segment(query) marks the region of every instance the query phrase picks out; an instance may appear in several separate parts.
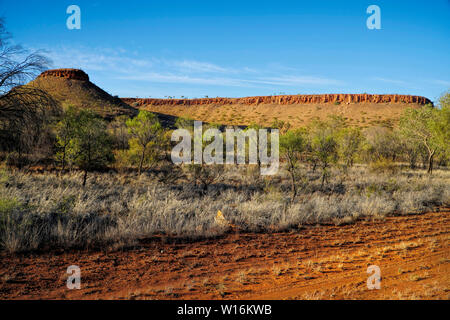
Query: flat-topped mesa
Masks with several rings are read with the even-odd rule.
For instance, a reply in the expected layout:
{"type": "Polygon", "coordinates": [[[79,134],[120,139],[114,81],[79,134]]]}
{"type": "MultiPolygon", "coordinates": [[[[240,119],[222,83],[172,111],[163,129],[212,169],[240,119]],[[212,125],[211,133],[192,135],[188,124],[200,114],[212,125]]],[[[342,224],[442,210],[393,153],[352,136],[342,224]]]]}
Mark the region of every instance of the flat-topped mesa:
{"type": "Polygon", "coordinates": [[[55,69],[51,70],[47,70],[40,74],[39,78],[54,77],[64,78],[67,79],[74,80],[89,81],[89,76],[83,71],[79,69],[55,69]]]}
{"type": "Polygon", "coordinates": [[[390,94],[318,94],[316,95],[290,95],[268,96],[261,96],[237,98],[211,98],[189,99],[167,99],[145,98],[121,98],[125,103],[132,104],[136,107],[151,105],[159,106],[164,105],[201,105],[216,104],[220,105],[233,104],[253,105],[264,104],[276,104],[280,105],[299,104],[335,104],[366,103],[412,103],[424,105],[432,102],[428,99],[421,96],[390,94]]]}

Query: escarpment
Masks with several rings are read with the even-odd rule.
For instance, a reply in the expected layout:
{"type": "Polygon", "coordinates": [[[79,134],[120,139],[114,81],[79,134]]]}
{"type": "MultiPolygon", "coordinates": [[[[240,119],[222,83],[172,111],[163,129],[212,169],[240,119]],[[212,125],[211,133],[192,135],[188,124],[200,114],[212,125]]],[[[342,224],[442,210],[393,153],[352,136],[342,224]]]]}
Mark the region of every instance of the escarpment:
{"type": "Polygon", "coordinates": [[[148,105],[157,106],[168,105],[168,106],[210,105],[208,104],[225,105],[237,104],[246,105],[271,104],[283,105],[298,104],[339,104],[362,103],[412,103],[422,105],[432,102],[428,99],[422,96],[389,94],[318,94],[316,95],[291,95],[269,96],[261,96],[237,98],[211,98],[189,99],[167,99],[145,98],[122,98],[123,101],[134,106],[139,107],[148,105]]]}
{"type": "Polygon", "coordinates": [[[38,78],[45,78],[50,77],[63,78],[73,80],[89,81],[89,76],[84,71],[77,69],[55,69],[51,70],[47,70],[40,74],[38,78]]]}
{"type": "Polygon", "coordinates": [[[326,120],[331,115],[338,115],[343,117],[349,125],[363,127],[382,125],[395,126],[406,108],[417,108],[432,102],[425,97],[413,95],[387,94],[329,94],[258,96],[235,98],[166,99],[148,98],[120,98],[111,95],[92,83],[88,74],[81,70],[65,68],[46,71],[26,85],[37,87],[47,92],[63,106],[71,106],[92,109],[106,119],[113,119],[118,116],[123,115],[131,117],[137,114],[140,109],[154,112],[165,126],[172,127],[177,117],[185,117],[206,122],[228,125],[246,125],[255,123],[269,127],[275,119],[289,122],[292,128],[303,127],[318,119],[326,120]]]}

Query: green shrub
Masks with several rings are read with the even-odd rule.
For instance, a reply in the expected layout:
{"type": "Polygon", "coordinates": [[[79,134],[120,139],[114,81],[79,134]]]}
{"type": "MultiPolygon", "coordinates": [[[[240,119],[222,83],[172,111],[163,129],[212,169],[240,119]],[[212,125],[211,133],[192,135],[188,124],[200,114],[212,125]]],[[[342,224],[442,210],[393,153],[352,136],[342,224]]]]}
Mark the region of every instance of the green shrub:
{"type": "Polygon", "coordinates": [[[370,163],[369,166],[370,171],[376,173],[389,173],[393,174],[398,172],[399,168],[392,160],[382,157],[370,163]]]}

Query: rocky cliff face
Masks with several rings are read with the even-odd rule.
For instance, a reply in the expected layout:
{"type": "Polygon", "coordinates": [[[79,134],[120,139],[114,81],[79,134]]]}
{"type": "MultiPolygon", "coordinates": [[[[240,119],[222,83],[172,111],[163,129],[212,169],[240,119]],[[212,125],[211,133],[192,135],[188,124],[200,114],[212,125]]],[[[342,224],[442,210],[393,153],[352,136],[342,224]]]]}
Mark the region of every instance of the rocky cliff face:
{"type": "Polygon", "coordinates": [[[357,103],[413,103],[423,105],[432,102],[428,99],[420,96],[404,95],[398,95],[394,94],[390,95],[374,94],[321,94],[319,95],[293,95],[271,96],[262,96],[238,98],[212,98],[190,99],[163,99],[141,98],[121,98],[125,103],[132,104],[137,107],[148,105],[201,105],[216,104],[220,105],[233,104],[253,105],[264,104],[276,104],[280,105],[299,104],[329,104],[340,103],[344,104],[357,103]]]}
{"type": "MultiPolygon", "coordinates": [[[[141,98],[122,98],[122,101],[137,107],[148,105],[158,106],[169,105],[211,105],[209,104],[222,105],[238,104],[247,105],[270,104],[284,105],[297,104],[328,104],[375,103],[412,103],[422,105],[432,103],[429,99],[420,96],[391,94],[387,95],[379,94],[319,94],[317,95],[291,95],[269,96],[261,96],[238,98],[212,98],[190,99],[163,99],[141,98]]],[[[89,81],[89,77],[84,71],[77,69],[55,69],[43,72],[38,78],[46,78],[53,77],[74,80],[89,81]]]]}
{"type": "Polygon", "coordinates": [[[64,78],[72,80],[74,80],[89,81],[89,77],[84,71],[77,69],[56,69],[52,70],[48,70],[40,74],[39,78],[53,77],[64,78]]]}

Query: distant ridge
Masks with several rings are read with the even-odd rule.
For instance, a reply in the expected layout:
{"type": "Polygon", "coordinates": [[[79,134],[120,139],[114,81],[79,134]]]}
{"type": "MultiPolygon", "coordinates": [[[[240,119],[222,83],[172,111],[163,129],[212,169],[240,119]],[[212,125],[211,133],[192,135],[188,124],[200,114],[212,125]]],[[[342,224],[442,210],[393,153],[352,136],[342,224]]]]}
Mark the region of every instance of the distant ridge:
{"type": "Polygon", "coordinates": [[[285,105],[294,104],[333,104],[340,103],[344,104],[357,103],[412,103],[422,105],[433,103],[428,99],[422,96],[389,94],[318,94],[316,95],[290,95],[268,96],[261,96],[237,98],[211,98],[189,99],[166,99],[144,98],[122,98],[122,101],[137,107],[148,105],[160,106],[165,105],[202,105],[215,104],[219,105],[236,104],[248,105],[269,104],[285,105]]]}
{"type": "Polygon", "coordinates": [[[394,126],[407,107],[417,108],[433,102],[424,97],[412,95],[386,94],[329,94],[295,95],[261,96],[237,98],[166,99],[144,98],[119,98],[106,92],[91,82],[88,74],[78,69],[65,68],[48,70],[26,85],[39,88],[47,92],[63,106],[71,105],[77,108],[90,108],[106,119],[110,120],[122,115],[131,117],[137,114],[139,110],[146,110],[156,113],[164,127],[173,127],[177,117],[186,117],[211,123],[244,126],[254,123],[270,127],[274,120],[281,120],[289,122],[293,128],[302,127],[317,119],[326,119],[331,115],[339,115],[347,120],[348,125],[363,127],[382,125],[394,126]]]}

